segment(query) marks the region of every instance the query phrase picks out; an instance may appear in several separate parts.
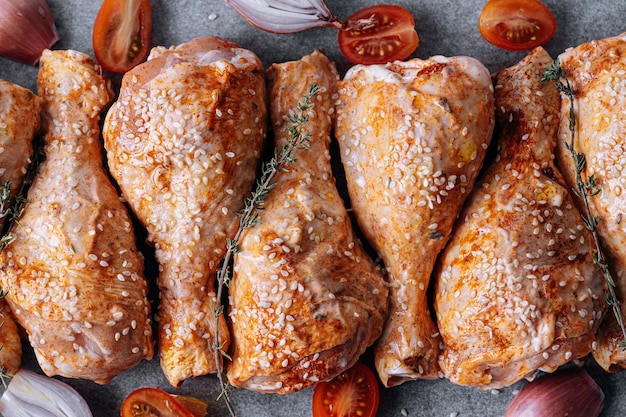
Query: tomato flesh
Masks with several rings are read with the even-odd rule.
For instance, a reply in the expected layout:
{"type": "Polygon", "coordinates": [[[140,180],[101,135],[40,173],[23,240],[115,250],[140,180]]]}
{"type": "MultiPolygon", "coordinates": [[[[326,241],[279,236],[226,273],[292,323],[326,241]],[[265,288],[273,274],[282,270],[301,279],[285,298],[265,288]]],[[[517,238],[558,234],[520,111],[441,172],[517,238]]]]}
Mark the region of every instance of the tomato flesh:
{"type": "Polygon", "coordinates": [[[380,395],[377,381],[373,372],[364,364],[357,362],[352,368],[342,373],[329,382],[321,382],[316,385],[313,396],[313,403],[312,407],[313,417],[374,417],[378,409],[380,395]]]}
{"type": "Polygon", "coordinates": [[[338,40],[341,53],[351,62],[357,64],[381,64],[397,60],[402,60],[410,56],[418,46],[419,40],[415,27],[414,19],[410,12],[400,6],[384,5],[376,5],[358,11],[347,19],[346,27],[340,30],[338,40]]]}
{"type": "Polygon", "coordinates": [[[130,393],[123,403],[121,409],[120,417],[203,417],[207,414],[197,414],[193,413],[184,407],[176,396],[156,388],[140,388],[130,393]]]}
{"type": "Polygon", "coordinates": [[[479,18],[479,30],[482,36],[489,42],[501,48],[511,50],[527,50],[544,44],[552,38],[556,30],[556,20],[550,10],[540,0],[489,0],[484,7],[479,18]]]}
{"type": "Polygon", "coordinates": [[[149,53],[151,44],[152,20],[152,12],[150,0],[104,0],[96,17],[93,28],[92,39],[95,56],[102,67],[111,72],[124,73],[145,60],[149,53]]]}
{"type": "Polygon", "coordinates": [[[207,411],[208,403],[197,398],[188,396],[176,395],[176,399],[195,417],[207,417],[207,411]]]}

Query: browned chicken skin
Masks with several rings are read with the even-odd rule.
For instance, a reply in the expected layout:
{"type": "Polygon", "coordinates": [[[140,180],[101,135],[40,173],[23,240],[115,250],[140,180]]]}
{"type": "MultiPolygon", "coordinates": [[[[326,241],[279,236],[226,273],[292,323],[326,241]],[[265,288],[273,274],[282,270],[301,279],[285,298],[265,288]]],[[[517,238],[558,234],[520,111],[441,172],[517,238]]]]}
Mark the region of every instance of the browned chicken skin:
{"type": "Polygon", "coordinates": [[[276,185],[267,197],[256,226],[243,232],[234,268],[235,274],[230,286],[233,345],[233,357],[228,369],[228,379],[233,385],[263,392],[290,393],[335,376],[353,365],[364,351],[380,336],[387,308],[387,288],[381,272],[364,251],[355,236],[347,213],[331,172],[329,147],[337,84],[337,73],[333,64],[319,51],[298,61],[272,65],[268,71],[271,115],[277,148],[286,143],[291,125],[290,118],[313,83],[321,89],[314,99],[303,134],[310,133],[310,148],[295,151],[296,162],[284,166],[275,178],[276,185]]]}
{"type": "Polygon", "coordinates": [[[42,98],[45,160],[40,166],[28,194],[28,203],[20,220],[11,230],[17,239],[0,254],[0,282],[7,293],[7,299],[17,319],[26,330],[40,365],[46,374],[89,379],[103,383],[153,354],[150,313],[147,297],[147,284],[143,276],[143,258],[135,246],[135,238],[129,215],[103,168],[98,126],[100,113],[112,97],[110,87],[94,61],[86,55],[75,51],[45,51],[42,56],[38,82],[39,94],[42,98]]]}
{"type": "MultiPolygon", "coordinates": [[[[232,238],[238,226],[237,212],[243,208],[243,199],[251,189],[263,140],[266,134],[266,92],[263,67],[257,56],[233,43],[213,37],[204,37],[176,47],[153,49],[148,61],[124,75],[119,99],[110,110],[105,121],[104,134],[110,170],[122,189],[122,193],[148,231],[148,241],[156,247],[155,255],[160,267],[158,282],[160,293],[158,342],[161,365],[168,380],[175,386],[187,378],[214,372],[216,367],[213,349],[215,330],[215,273],[225,253],[227,238],[232,238]]],[[[225,320],[221,314],[218,332],[223,350],[228,350],[229,335],[225,320]]]]}
{"type": "MultiPolygon", "coordinates": [[[[560,55],[559,59],[576,93],[575,103],[576,135],[573,149],[587,156],[583,178],[594,176],[601,191],[598,195],[588,198],[592,215],[599,217],[598,231],[616,283],[618,297],[621,301],[622,315],[626,313],[626,221],[621,221],[626,214],[626,116],[623,111],[626,104],[626,34],[583,44],[560,55]]],[[[626,368],[626,351],[621,345],[625,339],[611,311],[599,330],[597,344],[593,354],[597,362],[606,370],[615,371],[626,368]]],[[[575,172],[571,156],[565,145],[571,143],[569,125],[570,101],[562,94],[561,121],[556,157],[565,179],[570,186],[575,187],[575,172]]],[[[582,201],[577,200],[582,211],[582,201]]]]}
{"type": "Polygon", "coordinates": [[[483,388],[507,387],[521,378],[533,376],[537,370],[552,371],[571,360],[587,355],[591,350],[597,328],[606,311],[602,276],[593,261],[593,240],[582,221],[565,184],[553,161],[558,122],[559,96],[554,84],[539,81],[544,70],[553,61],[543,49],[538,48],[518,64],[499,73],[496,80],[495,97],[499,136],[497,155],[469,197],[435,271],[436,284],[435,303],[439,328],[445,344],[440,363],[445,376],[455,383],[483,388]]]}
{"type": "Polygon", "coordinates": [[[435,57],[425,61],[417,59],[380,66],[354,66],[340,84],[336,134],[339,143],[353,209],[361,229],[382,258],[389,276],[391,312],[383,334],[375,349],[376,368],[385,386],[397,385],[409,379],[434,378],[439,375],[438,357],[441,339],[430,315],[426,296],[431,272],[438,254],[448,239],[454,222],[482,164],[493,129],[493,90],[488,70],[476,60],[464,57],[435,57]]]}

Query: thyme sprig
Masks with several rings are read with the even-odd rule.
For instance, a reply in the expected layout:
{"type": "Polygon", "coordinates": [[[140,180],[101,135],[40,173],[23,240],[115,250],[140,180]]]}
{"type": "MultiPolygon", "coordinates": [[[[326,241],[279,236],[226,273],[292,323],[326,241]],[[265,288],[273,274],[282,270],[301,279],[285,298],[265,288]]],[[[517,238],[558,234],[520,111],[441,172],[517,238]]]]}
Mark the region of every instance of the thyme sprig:
{"type": "Polygon", "coordinates": [[[261,166],[261,177],[257,181],[249,197],[244,198],[244,208],[238,213],[239,219],[239,227],[234,237],[227,240],[226,254],[220,268],[217,273],[217,282],[216,305],[212,308],[215,319],[215,332],[213,340],[213,347],[218,378],[221,388],[221,392],[218,398],[223,398],[232,417],[236,417],[228,393],[228,385],[224,380],[222,373],[221,358],[231,359],[220,342],[218,332],[220,315],[224,312],[224,307],[221,302],[224,290],[228,285],[232,277],[231,263],[234,255],[239,252],[238,242],[244,230],[252,228],[259,222],[258,210],[263,204],[269,193],[277,185],[273,181],[276,174],[283,169],[286,164],[293,164],[296,160],[294,151],[307,149],[311,134],[302,132],[309,120],[308,111],[312,106],[311,101],[319,92],[319,87],[314,84],[309,87],[308,92],[297,105],[296,112],[289,120],[290,126],[288,130],[288,137],[286,143],[274,149],[273,157],[261,166]]]}
{"type": "Polygon", "coordinates": [[[626,330],[619,300],[615,291],[615,283],[606,258],[601,247],[600,240],[597,230],[600,220],[599,216],[592,215],[589,199],[599,194],[601,190],[593,174],[583,177],[586,167],[586,156],[575,149],[575,141],[577,125],[574,106],[576,95],[574,88],[557,58],[544,72],[541,78],[542,82],[552,81],[558,90],[568,98],[570,103],[569,110],[569,120],[570,142],[565,143],[566,148],[570,154],[574,164],[576,173],[575,180],[576,186],[572,191],[583,201],[584,211],[581,215],[584,225],[592,234],[595,244],[594,261],[601,270],[608,289],[606,296],[607,305],[611,308],[622,333],[623,337],[620,347],[626,350],[626,330]]]}
{"type": "MultiPolygon", "coordinates": [[[[0,220],[7,218],[10,220],[13,218],[13,208],[11,204],[12,200],[10,185],[11,185],[9,180],[5,180],[5,181],[0,187],[0,220]]],[[[14,241],[14,236],[10,234],[3,234],[0,238],[0,252],[8,245],[14,241]]]]}
{"type": "Polygon", "coordinates": [[[1,228],[2,235],[0,238],[0,253],[9,245],[14,242],[16,238],[14,234],[10,232],[3,233],[10,229],[12,224],[19,224],[19,220],[23,213],[25,206],[28,202],[26,197],[28,189],[34,180],[38,167],[45,158],[45,153],[42,140],[39,137],[34,143],[34,149],[33,156],[28,167],[22,183],[21,187],[15,196],[11,196],[11,183],[7,179],[0,187],[0,224],[4,218],[8,221],[1,228]]]}
{"type": "MultiPolygon", "coordinates": [[[[12,232],[5,232],[10,229],[13,224],[19,225],[19,220],[23,213],[25,206],[28,202],[26,197],[27,191],[34,179],[39,165],[45,158],[45,152],[42,138],[38,137],[34,142],[33,156],[30,161],[21,186],[14,199],[11,192],[11,182],[7,179],[0,186],[0,223],[2,226],[0,228],[0,252],[16,240],[16,236],[12,232]],[[2,224],[5,218],[7,222],[2,224]]],[[[5,390],[13,376],[6,373],[6,368],[0,364],[0,383],[5,390]]],[[[0,329],[4,324],[4,312],[0,308],[0,329]]],[[[8,294],[7,290],[0,288],[0,299],[5,298],[8,294]]],[[[4,345],[0,345],[1,351],[4,345]]]]}

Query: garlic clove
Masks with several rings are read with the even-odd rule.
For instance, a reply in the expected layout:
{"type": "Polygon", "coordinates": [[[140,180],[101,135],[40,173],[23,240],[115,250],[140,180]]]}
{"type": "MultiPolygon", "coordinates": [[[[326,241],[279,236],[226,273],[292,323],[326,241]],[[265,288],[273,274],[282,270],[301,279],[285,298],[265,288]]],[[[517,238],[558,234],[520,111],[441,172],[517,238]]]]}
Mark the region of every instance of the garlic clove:
{"type": "Polygon", "coordinates": [[[598,417],[603,407],[604,392],[583,368],[573,367],[542,376],[525,386],[510,403],[504,417],[598,417]]]}
{"type": "Polygon", "coordinates": [[[8,387],[0,398],[0,412],[3,416],[20,417],[93,417],[86,401],[76,390],[66,383],[54,378],[49,377],[21,368],[10,381],[8,387]]]}
{"type": "Polygon", "coordinates": [[[337,20],[332,14],[326,5],[323,0],[226,0],[229,4],[237,10],[240,15],[253,25],[263,30],[274,33],[293,33],[309,29],[315,27],[335,25],[340,25],[337,20]]]}
{"type": "Polygon", "coordinates": [[[0,56],[19,62],[31,65],[36,65],[44,49],[49,48],[60,39],[56,29],[54,16],[45,0],[0,0],[0,56]]]}

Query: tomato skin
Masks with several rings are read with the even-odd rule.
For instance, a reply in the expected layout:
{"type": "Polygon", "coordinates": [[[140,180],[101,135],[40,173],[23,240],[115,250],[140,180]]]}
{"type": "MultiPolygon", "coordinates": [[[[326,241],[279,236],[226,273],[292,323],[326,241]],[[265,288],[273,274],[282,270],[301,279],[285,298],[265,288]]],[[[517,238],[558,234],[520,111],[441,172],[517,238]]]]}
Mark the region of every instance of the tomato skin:
{"type": "Polygon", "coordinates": [[[419,38],[415,29],[415,23],[413,17],[409,11],[399,6],[391,5],[376,5],[358,11],[348,18],[345,27],[340,30],[338,40],[341,52],[349,61],[355,64],[382,64],[398,60],[403,60],[411,55],[419,45],[419,38]],[[373,27],[362,29],[352,28],[356,21],[373,17],[375,23],[373,27]]]}
{"type": "Polygon", "coordinates": [[[313,396],[312,413],[314,417],[375,417],[379,406],[380,396],[378,382],[372,370],[361,362],[357,362],[352,368],[342,373],[329,382],[321,382],[316,385],[313,396]]]}
{"type": "Polygon", "coordinates": [[[145,60],[149,53],[151,45],[152,23],[152,10],[150,0],[104,0],[95,19],[92,36],[92,42],[96,58],[102,67],[110,72],[124,73],[145,60]]]}
{"type": "Polygon", "coordinates": [[[194,397],[179,395],[175,395],[176,399],[188,410],[189,410],[194,417],[207,417],[207,411],[208,403],[204,401],[194,397]]]}
{"type": "Polygon", "coordinates": [[[544,44],[552,38],[556,30],[556,21],[551,11],[540,0],[488,0],[481,13],[478,25],[481,35],[490,43],[498,47],[509,50],[527,50],[544,44]]]}
{"type": "Polygon", "coordinates": [[[140,388],[130,393],[124,401],[121,408],[120,417],[150,417],[154,416],[167,417],[197,417],[197,414],[192,413],[182,405],[175,395],[170,394],[157,388],[140,388]]]}

